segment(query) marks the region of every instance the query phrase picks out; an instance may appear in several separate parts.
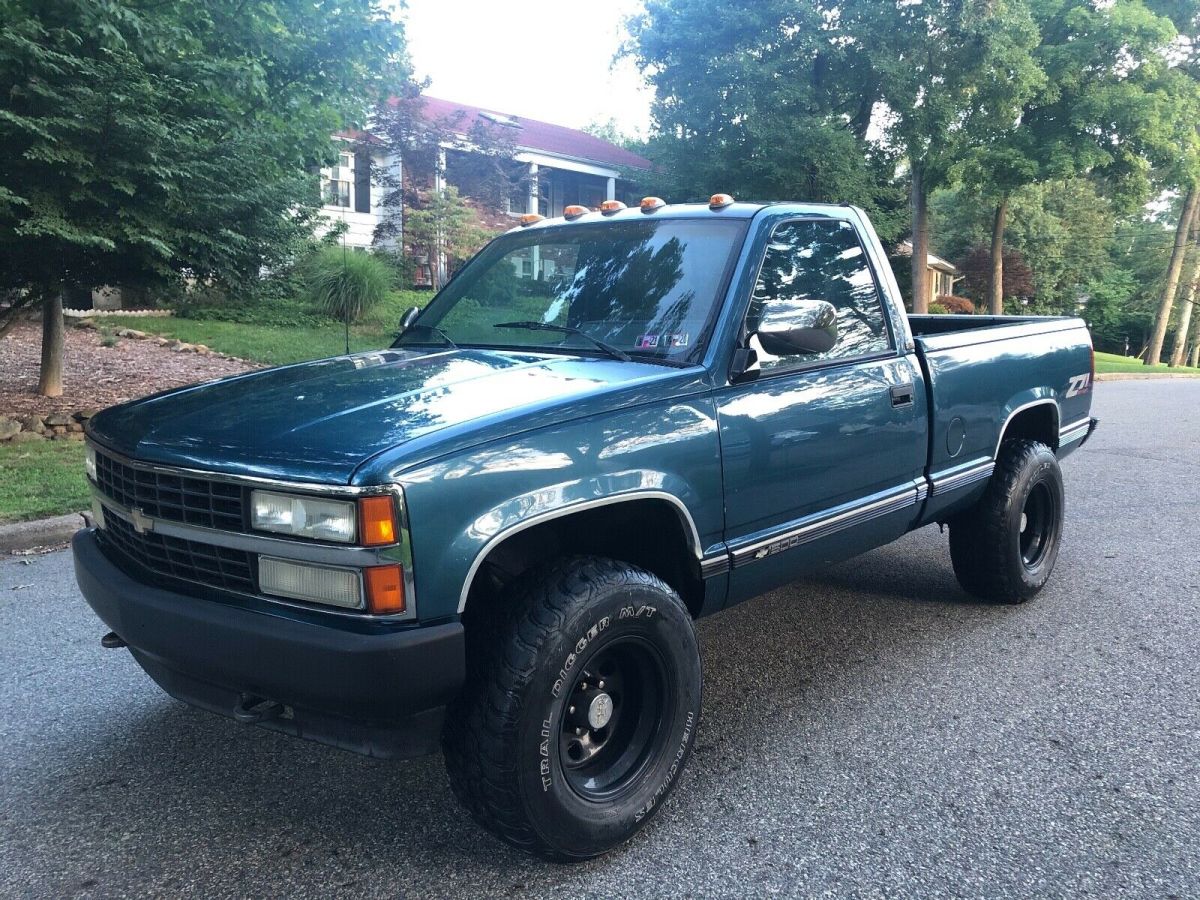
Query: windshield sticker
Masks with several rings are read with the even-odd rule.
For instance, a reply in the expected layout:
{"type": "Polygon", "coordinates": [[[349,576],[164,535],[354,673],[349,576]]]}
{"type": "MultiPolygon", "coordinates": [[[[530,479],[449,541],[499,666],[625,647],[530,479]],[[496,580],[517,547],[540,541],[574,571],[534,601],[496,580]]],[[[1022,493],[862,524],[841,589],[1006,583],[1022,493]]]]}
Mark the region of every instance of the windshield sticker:
{"type": "Polygon", "coordinates": [[[689,333],[678,333],[674,334],[665,335],[666,346],[671,347],[687,347],[689,344],[689,333]]]}
{"type": "Polygon", "coordinates": [[[646,334],[637,336],[635,346],[639,349],[650,349],[657,348],[659,343],[659,336],[655,334],[646,334]]]}

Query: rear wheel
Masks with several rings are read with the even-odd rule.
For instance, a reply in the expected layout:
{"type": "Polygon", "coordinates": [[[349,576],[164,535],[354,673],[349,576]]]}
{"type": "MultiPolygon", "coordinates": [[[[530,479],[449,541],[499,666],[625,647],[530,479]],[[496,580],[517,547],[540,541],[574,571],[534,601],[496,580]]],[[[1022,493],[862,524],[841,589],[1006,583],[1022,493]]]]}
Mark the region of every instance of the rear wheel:
{"type": "Polygon", "coordinates": [[[1051,576],[1060,546],[1065,508],[1062,478],[1057,458],[1047,445],[1031,440],[1006,441],[1001,447],[993,475],[979,503],[950,522],[950,551],[956,576],[965,591],[987,600],[1003,603],[1022,603],[1037,594],[1051,576]]]}
{"type": "Polygon", "coordinates": [[[701,687],[700,660],[691,618],[679,596],[654,575],[623,563],[597,558],[576,558],[562,561],[516,583],[505,599],[505,612],[472,642],[480,664],[458,703],[449,711],[444,741],[447,766],[455,792],[479,822],[508,843],[553,859],[578,860],[599,855],[628,839],[653,816],[672,789],[689,756],[699,718],[701,687]]]}

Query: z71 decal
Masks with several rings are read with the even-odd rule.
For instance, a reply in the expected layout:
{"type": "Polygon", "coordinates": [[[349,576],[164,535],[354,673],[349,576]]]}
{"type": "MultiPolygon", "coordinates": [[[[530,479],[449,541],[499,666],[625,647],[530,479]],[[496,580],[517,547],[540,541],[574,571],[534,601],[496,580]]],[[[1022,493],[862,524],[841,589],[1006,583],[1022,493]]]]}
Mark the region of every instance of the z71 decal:
{"type": "Polygon", "coordinates": [[[1086,392],[1090,389],[1091,377],[1091,373],[1085,373],[1080,375],[1074,376],[1069,379],[1068,388],[1064,396],[1070,398],[1086,392]]]}

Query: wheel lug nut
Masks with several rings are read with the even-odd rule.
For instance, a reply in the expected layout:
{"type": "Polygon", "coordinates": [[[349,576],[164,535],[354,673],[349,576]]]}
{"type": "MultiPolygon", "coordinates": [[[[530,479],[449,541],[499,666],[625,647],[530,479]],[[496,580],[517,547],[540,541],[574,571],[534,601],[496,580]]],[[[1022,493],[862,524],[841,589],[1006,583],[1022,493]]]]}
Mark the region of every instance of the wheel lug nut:
{"type": "Polygon", "coordinates": [[[580,683],[580,689],[581,691],[585,691],[588,689],[588,685],[586,681],[580,683]]]}
{"type": "Polygon", "coordinates": [[[585,729],[582,727],[577,727],[576,732],[577,736],[581,736],[585,733],[585,729]]]}
{"type": "Polygon", "coordinates": [[[598,683],[597,687],[602,690],[603,690],[605,686],[605,682],[602,680],[598,683]]]}
{"type": "Polygon", "coordinates": [[[576,711],[576,707],[573,705],[569,707],[568,713],[573,715],[576,711]]]}

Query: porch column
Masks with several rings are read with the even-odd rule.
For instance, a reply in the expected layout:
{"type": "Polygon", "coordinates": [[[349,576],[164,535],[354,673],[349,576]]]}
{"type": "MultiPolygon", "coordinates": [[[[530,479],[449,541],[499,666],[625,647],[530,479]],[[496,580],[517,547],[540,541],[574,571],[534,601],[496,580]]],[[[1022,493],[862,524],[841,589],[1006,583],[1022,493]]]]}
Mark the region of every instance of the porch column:
{"type": "Polygon", "coordinates": [[[529,192],[527,202],[527,213],[534,214],[538,214],[539,188],[539,182],[538,178],[539,168],[538,163],[528,163],[529,181],[529,192]]]}
{"type": "Polygon", "coordinates": [[[615,200],[615,183],[616,179],[612,177],[607,178],[606,191],[606,200],[615,200]]]}
{"type": "MultiPolygon", "coordinates": [[[[539,214],[539,164],[530,162],[529,167],[529,191],[527,212],[531,214],[539,214]]],[[[540,247],[535,244],[531,249],[532,276],[535,280],[539,277],[540,261],[540,247]]]]}
{"type": "MultiPolygon", "coordinates": [[[[444,247],[445,238],[439,226],[435,239],[437,250],[435,257],[431,262],[436,268],[435,288],[440,290],[448,278],[448,262],[444,247]]],[[[439,147],[437,154],[437,161],[434,176],[434,187],[436,194],[440,197],[445,195],[446,182],[445,178],[446,166],[446,155],[445,148],[439,147]]]]}

